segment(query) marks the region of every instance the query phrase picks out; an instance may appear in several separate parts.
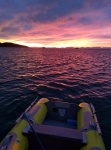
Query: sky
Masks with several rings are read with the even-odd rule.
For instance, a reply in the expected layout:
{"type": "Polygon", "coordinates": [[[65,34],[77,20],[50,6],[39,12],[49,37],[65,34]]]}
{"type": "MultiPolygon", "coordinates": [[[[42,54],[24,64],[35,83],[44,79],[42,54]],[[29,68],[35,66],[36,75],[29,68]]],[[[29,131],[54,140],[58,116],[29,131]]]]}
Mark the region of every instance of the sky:
{"type": "Polygon", "coordinates": [[[24,45],[38,47],[111,47],[111,0],[0,0],[0,42],[11,42],[24,45]]]}

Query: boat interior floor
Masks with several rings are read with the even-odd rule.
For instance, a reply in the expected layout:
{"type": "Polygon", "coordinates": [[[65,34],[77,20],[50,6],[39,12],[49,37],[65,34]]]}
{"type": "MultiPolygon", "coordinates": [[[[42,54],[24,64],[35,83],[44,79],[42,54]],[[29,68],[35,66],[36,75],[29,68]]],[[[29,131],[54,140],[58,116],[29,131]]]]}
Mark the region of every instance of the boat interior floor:
{"type": "Polygon", "coordinates": [[[69,150],[67,149],[74,150],[78,150],[84,145],[87,143],[86,139],[86,135],[81,130],[77,130],[77,123],[76,119],[77,115],[77,111],[80,109],[77,105],[73,104],[66,103],[56,102],[49,102],[51,103],[46,103],[47,109],[48,107],[48,112],[44,120],[41,125],[34,124],[32,125],[34,130],[34,132],[29,129],[29,131],[27,132],[25,132],[25,134],[28,138],[29,142],[29,150],[35,149],[40,150],[42,150],[41,145],[39,142],[40,139],[40,141],[46,150],[69,150]]]}
{"type": "Polygon", "coordinates": [[[69,128],[76,129],[76,128],[77,127],[72,124],[68,124],[68,123],[64,121],[60,121],[47,119],[45,120],[44,120],[43,124],[46,125],[56,126],[61,127],[69,128]]]}

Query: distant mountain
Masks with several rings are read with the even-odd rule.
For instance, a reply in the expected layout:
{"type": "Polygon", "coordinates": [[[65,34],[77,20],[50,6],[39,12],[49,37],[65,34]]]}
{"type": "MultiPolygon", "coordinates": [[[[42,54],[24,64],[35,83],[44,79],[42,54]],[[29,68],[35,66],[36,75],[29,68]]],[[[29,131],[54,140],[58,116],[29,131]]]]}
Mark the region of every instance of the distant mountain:
{"type": "Polygon", "coordinates": [[[4,43],[0,43],[0,47],[28,47],[26,46],[13,43],[6,42],[4,43]]]}

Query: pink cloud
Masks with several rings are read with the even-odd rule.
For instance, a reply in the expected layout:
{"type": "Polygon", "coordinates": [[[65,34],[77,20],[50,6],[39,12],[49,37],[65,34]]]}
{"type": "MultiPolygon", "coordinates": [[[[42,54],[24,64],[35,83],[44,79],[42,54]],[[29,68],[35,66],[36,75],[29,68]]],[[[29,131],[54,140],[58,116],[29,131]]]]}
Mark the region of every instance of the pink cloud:
{"type": "MultiPolygon", "coordinates": [[[[81,6],[77,5],[79,11],[77,11],[76,6],[74,12],[70,4],[68,4],[71,10],[68,12],[69,9],[64,6],[63,10],[64,14],[60,12],[60,17],[58,12],[55,12],[56,10],[60,11],[60,9],[56,7],[58,6],[56,2],[48,4],[44,5],[40,4],[37,10],[34,8],[37,8],[33,6],[34,10],[29,7],[24,11],[23,9],[20,13],[18,9],[14,15],[9,19],[7,17],[3,20],[5,21],[1,23],[0,29],[0,33],[1,41],[9,40],[16,42],[25,41],[23,42],[27,44],[30,43],[36,43],[44,45],[44,46],[55,45],[61,44],[61,46],[65,46],[62,44],[66,43],[66,45],[75,46],[75,41],[80,41],[84,43],[84,41],[88,41],[90,46],[94,46],[96,45],[100,46],[101,41],[108,44],[105,46],[109,46],[110,43],[109,43],[111,35],[111,29],[110,25],[111,23],[111,19],[110,15],[106,15],[111,8],[110,6],[106,8],[108,0],[100,2],[87,1],[81,6]],[[44,7],[43,11],[40,9],[44,7]],[[91,9],[88,8],[92,5],[91,9]],[[52,10],[54,8],[54,13],[52,10]],[[52,14],[49,13],[52,12],[52,14]]],[[[61,2],[60,5],[62,5],[61,2]]]]}

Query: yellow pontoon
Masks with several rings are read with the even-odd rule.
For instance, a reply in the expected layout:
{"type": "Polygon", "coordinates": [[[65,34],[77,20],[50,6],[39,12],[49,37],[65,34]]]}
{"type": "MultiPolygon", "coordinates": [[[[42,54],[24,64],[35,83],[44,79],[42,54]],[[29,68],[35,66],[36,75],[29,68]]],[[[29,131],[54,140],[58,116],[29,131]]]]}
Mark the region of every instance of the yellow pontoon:
{"type": "Polygon", "coordinates": [[[0,150],[105,150],[105,147],[102,139],[102,135],[101,132],[97,118],[95,114],[94,106],[91,103],[90,105],[86,103],[81,103],[78,105],[72,103],[56,101],[50,101],[46,98],[42,98],[37,102],[34,101],[24,113],[17,119],[16,124],[12,129],[6,136],[1,143],[0,148],[0,150]]]}

